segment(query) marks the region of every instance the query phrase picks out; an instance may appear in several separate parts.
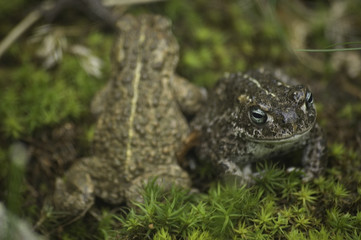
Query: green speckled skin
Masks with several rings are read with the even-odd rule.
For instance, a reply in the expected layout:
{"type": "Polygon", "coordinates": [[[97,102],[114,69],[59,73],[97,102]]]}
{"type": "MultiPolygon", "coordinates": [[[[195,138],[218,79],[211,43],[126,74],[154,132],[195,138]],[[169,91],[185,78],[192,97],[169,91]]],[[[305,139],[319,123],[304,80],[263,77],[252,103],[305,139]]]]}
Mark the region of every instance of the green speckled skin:
{"type": "Polygon", "coordinates": [[[108,202],[116,204],[125,201],[140,200],[139,187],[150,179],[157,177],[157,181],[168,187],[174,183],[184,187],[189,187],[191,182],[188,175],[177,163],[176,154],[190,131],[187,121],[181,110],[185,109],[193,113],[197,110],[190,107],[194,105],[197,109],[201,104],[197,102],[203,98],[201,91],[180,77],[175,76],[174,72],[178,59],[178,45],[175,38],[170,30],[171,26],[170,21],[159,16],[145,15],[138,17],[127,15],[119,19],[118,26],[120,31],[112,52],[113,73],[111,79],[104,89],[97,95],[92,105],[92,112],[99,117],[95,129],[93,145],[93,156],[78,160],[65,175],[64,179],[57,179],[54,200],[56,208],[76,213],[84,210],[93,203],[95,195],[108,202]],[[182,102],[186,103],[182,109],[178,104],[182,102]],[[193,97],[194,102],[188,98],[193,97]]]}

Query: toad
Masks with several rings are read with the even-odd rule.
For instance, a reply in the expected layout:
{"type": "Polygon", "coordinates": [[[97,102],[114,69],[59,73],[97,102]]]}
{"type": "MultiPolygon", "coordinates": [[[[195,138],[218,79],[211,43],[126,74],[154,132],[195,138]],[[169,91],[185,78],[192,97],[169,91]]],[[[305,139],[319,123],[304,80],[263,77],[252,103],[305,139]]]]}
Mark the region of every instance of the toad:
{"type": "Polygon", "coordinates": [[[237,73],[227,74],[223,77],[209,94],[209,99],[191,124],[193,131],[198,133],[199,145],[195,150],[200,160],[212,162],[221,175],[235,177],[244,183],[250,182],[252,174],[251,163],[258,162],[285,154],[303,148],[302,161],[304,172],[303,180],[307,181],[319,175],[324,168],[325,164],[326,141],[320,128],[316,121],[316,112],[313,95],[308,88],[280,72],[267,69],[261,69],[244,73],[237,73]]]}
{"type": "Polygon", "coordinates": [[[53,198],[55,208],[75,214],[85,210],[93,204],[94,198],[98,197],[112,204],[117,204],[125,201],[142,201],[138,190],[141,185],[156,177],[158,183],[167,187],[174,183],[183,187],[189,187],[191,182],[187,173],[177,164],[176,153],[190,130],[182,110],[191,114],[196,113],[205,97],[204,92],[182,78],[175,75],[174,70],[178,60],[178,45],[171,31],[170,21],[160,16],[144,15],[137,17],[126,15],[118,21],[117,26],[120,32],[112,50],[112,76],[105,88],[101,90],[92,103],[92,110],[98,116],[92,145],[93,155],[79,160],[67,171],[64,177],[56,180],[55,192],[53,198]]]}

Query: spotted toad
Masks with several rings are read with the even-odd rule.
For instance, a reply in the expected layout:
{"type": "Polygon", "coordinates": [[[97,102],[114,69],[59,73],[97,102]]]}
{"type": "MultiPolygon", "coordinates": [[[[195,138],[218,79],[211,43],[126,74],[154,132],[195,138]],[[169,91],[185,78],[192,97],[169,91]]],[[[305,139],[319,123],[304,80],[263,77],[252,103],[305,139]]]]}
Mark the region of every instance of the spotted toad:
{"type": "Polygon", "coordinates": [[[250,163],[260,161],[294,151],[303,148],[302,164],[305,172],[304,180],[308,180],[320,174],[325,164],[324,158],[326,149],[326,144],[321,130],[316,121],[316,111],[313,101],[313,96],[309,89],[278,71],[261,69],[256,71],[251,71],[245,74],[239,73],[228,74],[221,79],[210,94],[207,105],[200,112],[191,124],[193,129],[199,136],[199,145],[196,149],[199,158],[214,163],[221,173],[227,176],[235,176],[243,182],[249,182],[252,172],[249,167],[250,163]]]}
{"type": "Polygon", "coordinates": [[[176,159],[176,152],[190,131],[186,119],[181,110],[192,113],[196,112],[204,98],[204,93],[190,83],[174,74],[174,69],[178,60],[178,46],[175,38],[170,31],[171,26],[170,21],[160,16],[144,15],[137,17],[126,15],[119,20],[117,24],[120,32],[112,51],[113,73],[109,82],[93,101],[92,110],[98,117],[95,129],[93,145],[93,156],[81,159],[74,164],[66,173],[64,177],[57,179],[55,193],[53,197],[55,208],[75,213],[85,210],[93,204],[95,196],[100,197],[107,202],[115,204],[125,201],[140,200],[139,187],[150,179],[157,177],[157,182],[167,186],[173,183],[186,187],[190,187],[190,180],[188,174],[178,166],[176,159]]]}

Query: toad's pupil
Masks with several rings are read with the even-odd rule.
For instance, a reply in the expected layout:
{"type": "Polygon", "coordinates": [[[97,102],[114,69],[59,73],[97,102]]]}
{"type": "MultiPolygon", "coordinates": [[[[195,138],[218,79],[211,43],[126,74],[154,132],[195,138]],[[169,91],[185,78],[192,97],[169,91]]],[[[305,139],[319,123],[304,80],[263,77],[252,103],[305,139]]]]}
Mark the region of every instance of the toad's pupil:
{"type": "Polygon", "coordinates": [[[258,118],[263,118],[261,117],[265,116],[258,113],[253,112],[253,114],[252,112],[253,117],[258,118]]]}

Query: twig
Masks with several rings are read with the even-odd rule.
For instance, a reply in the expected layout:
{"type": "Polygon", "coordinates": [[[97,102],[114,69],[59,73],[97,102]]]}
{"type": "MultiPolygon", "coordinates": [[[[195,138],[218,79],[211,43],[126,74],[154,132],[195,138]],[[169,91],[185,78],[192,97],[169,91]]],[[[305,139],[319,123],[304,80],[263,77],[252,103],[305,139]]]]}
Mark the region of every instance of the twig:
{"type": "Polygon", "coordinates": [[[11,31],[1,42],[0,45],[0,58],[4,53],[11,45],[14,42],[33,24],[42,17],[43,12],[45,9],[49,9],[53,7],[53,4],[49,3],[44,3],[42,6],[37,9],[31,12],[14,28],[11,31]]]}
{"type": "Polygon", "coordinates": [[[160,1],[167,1],[165,0],[103,0],[104,7],[105,6],[107,6],[122,5],[137,4],[148,3],[160,1]]]}
{"type": "MultiPolygon", "coordinates": [[[[55,7],[54,3],[46,2],[39,6],[36,10],[31,12],[17,25],[11,31],[0,43],[0,58],[11,45],[32,25],[44,15],[44,12],[49,10],[55,7]]],[[[165,1],[163,0],[104,0],[104,6],[124,5],[131,4],[148,3],[158,1],[165,1]]]]}

